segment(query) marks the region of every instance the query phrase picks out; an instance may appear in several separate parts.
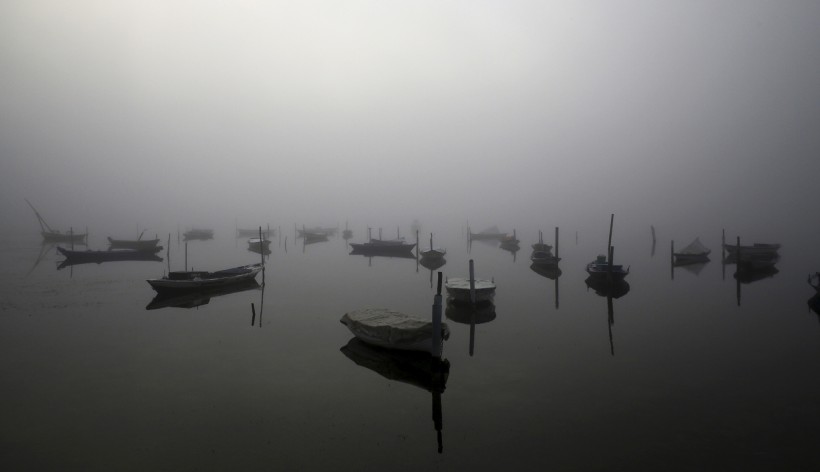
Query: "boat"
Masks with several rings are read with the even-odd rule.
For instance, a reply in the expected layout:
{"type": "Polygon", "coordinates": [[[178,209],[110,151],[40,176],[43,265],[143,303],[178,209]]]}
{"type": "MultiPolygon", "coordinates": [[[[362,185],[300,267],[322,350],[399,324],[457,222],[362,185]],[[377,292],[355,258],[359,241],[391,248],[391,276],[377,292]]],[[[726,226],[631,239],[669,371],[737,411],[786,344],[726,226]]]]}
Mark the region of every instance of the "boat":
{"type": "MultiPolygon", "coordinates": [[[[435,350],[433,344],[433,321],[413,316],[386,308],[366,308],[345,313],[340,320],[357,338],[368,344],[385,348],[410,351],[420,351],[434,354],[435,350]]],[[[449,339],[449,329],[446,323],[441,323],[440,341],[449,339]]]]}
{"type": "Polygon", "coordinates": [[[630,284],[623,279],[616,279],[610,282],[604,277],[589,276],[584,280],[588,288],[592,288],[598,296],[617,299],[627,294],[630,290],[630,284]]]}
{"type": "Polygon", "coordinates": [[[57,249],[65,258],[58,267],[58,270],[67,267],[80,264],[95,263],[99,264],[104,262],[119,261],[149,261],[160,262],[164,260],[155,254],[163,248],[160,246],[151,251],[147,251],[132,249],[121,249],[101,251],[95,250],[70,250],[58,246],[57,249]]]}
{"type": "Polygon", "coordinates": [[[352,249],[351,254],[374,255],[396,255],[400,256],[409,255],[415,246],[415,243],[407,243],[404,239],[386,240],[370,238],[369,242],[363,243],[349,243],[352,249]]]}
{"type": "Polygon", "coordinates": [[[321,227],[305,228],[304,225],[302,229],[297,229],[297,236],[301,238],[301,237],[305,237],[309,234],[314,235],[318,235],[320,234],[325,236],[325,238],[335,235],[338,231],[338,228],[334,227],[321,227]]]}
{"type": "Polygon", "coordinates": [[[44,219],[28,200],[24,199],[34,212],[37,218],[41,228],[41,233],[44,242],[57,243],[68,243],[85,244],[87,237],[87,233],[75,233],[71,230],[66,232],[61,232],[50,227],[44,219]]]}
{"type": "Polygon", "coordinates": [[[740,245],[724,244],[724,248],[729,255],[735,255],[740,247],[741,255],[777,255],[781,245],[774,243],[755,243],[752,245],[740,245]]]}
{"type": "Polygon", "coordinates": [[[611,267],[611,274],[609,268],[610,266],[605,255],[598,255],[596,259],[587,265],[586,270],[590,277],[601,278],[605,278],[610,277],[614,280],[620,280],[626,277],[629,272],[629,268],[625,269],[620,265],[613,264],[611,267]]]}
{"type": "Polygon", "coordinates": [[[694,241],[693,241],[679,252],[673,252],[674,262],[677,265],[693,264],[696,263],[709,261],[709,255],[712,251],[707,248],[700,242],[699,237],[696,237],[694,241]]]}
{"type": "Polygon", "coordinates": [[[533,252],[539,251],[544,252],[551,253],[552,249],[552,246],[548,244],[542,242],[538,242],[531,245],[533,252]]]}
{"type": "Polygon", "coordinates": [[[304,232],[300,235],[303,239],[305,244],[311,244],[319,242],[328,241],[328,234],[321,232],[304,232]]]}
{"type": "Polygon", "coordinates": [[[493,226],[478,233],[474,233],[470,232],[470,240],[501,240],[509,235],[506,233],[500,232],[497,226],[493,226]]]}
{"type": "Polygon", "coordinates": [[[350,230],[348,226],[348,222],[346,220],[345,228],[342,233],[342,238],[346,241],[352,238],[353,234],[352,230],[350,230]]]}
{"type": "Polygon", "coordinates": [[[557,266],[558,262],[560,262],[561,258],[553,255],[548,251],[533,251],[533,252],[530,258],[533,265],[546,267],[557,266]]]}
{"type": "Polygon", "coordinates": [[[136,250],[156,252],[157,248],[162,248],[157,244],[161,241],[157,238],[149,240],[143,240],[139,239],[135,240],[122,240],[114,239],[109,236],[108,239],[110,248],[115,249],[132,249],[136,250]]]}
{"type": "Polygon", "coordinates": [[[212,229],[192,229],[183,233],[184,240],[204,240],[213,239],[214,233],[212,229]]]}
{"type": "MultiPolygon", "coordinates": [[[[469,278],[448,278],[445,284],[449,300],[453,302],[462,303],[471,303],[471,291],[469,278]]],[[[492,281],[484,279],[474,279],[475,297],[475,303],[486,302],[492,302],[494,298],[496,288],[496,284],[492,281]]]]}
{"type": "Polygon", "coordinates": [[[506,235],[499,239],[500,243],[500,248],[510,251],[514,252],[520,250],[520,241],[517,237],[514,229],[513,235],[506,235]]]}
{"type": "Polygon", "coordinates": [[[190,291],[165,291],[158,293],[152,301],[146,306],[146,310],[151,310],[170,307],[181,308],[193,308],[208,304],[212,298],[245,291],[259,289],[261,288],[260,284],[254,279],[248,279],[244,281],[229,285],[190,291]]]}
{"type": "Polygon", "coordinates": [[[248,240],[248,249],[257,252],[261,252],[269,249],[271,241],[267,239],[252,238],[248,240]]]}
{"type": "Polygon", "coordinates": [[[148,279],[147,281],[153,289],[159,292],[183,290],[198,290],[226,286],[245,282],[254,278],[263,268],[262,264],[252,264],[213,272],[203,271],[174,271],[159,279],[148,279]]]}
{"type": "Polygon", "coordinates": [[[442,248],[435,248],[433,245],[433,236],[431,232],[430,239],[430,245],[428,250],[424,250],[420,251],[420,254],[423,259],[431,260],[443,258],[446,254],[446,250],[442,248]]]}

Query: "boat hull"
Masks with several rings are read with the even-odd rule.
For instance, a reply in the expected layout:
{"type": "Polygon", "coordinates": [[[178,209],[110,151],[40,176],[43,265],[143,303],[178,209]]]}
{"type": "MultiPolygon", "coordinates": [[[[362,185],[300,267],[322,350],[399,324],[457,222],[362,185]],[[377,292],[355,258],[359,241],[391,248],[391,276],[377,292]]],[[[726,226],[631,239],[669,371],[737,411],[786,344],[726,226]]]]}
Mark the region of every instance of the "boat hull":
{"type": "MultiPolygon", "coordinates": [[[[472,303],[471,294],[469,279],[463,278],[451,278],[444,284],[448,295],[448,300],[458,303],[472,303]]],[[[492,302],[494,298],[496,287],[495,283],[482,279],[475,279],[474,283],[475,293],[475,303],[492,302]]]]}
{"type": "Polygon", "coordinates": [[[255,277],[262,269],[262,264],[254,264],[256,265],[243,266],[216,272],[183,272],[171,273],[171,277],[167,277],[159,279],[148,279],[147,281],[152,288],[158,292],[179,291],[191,291],[209,289],[228,286],[240,283],[244,283],[255,278],[255,277]]]}
{"type": "Polygon", "coordinates": [[[109,245],[112,248],[132,249],[137,250],[156,252],[160,239],[146,240],[118,240],[108,237],[109,245]]]}

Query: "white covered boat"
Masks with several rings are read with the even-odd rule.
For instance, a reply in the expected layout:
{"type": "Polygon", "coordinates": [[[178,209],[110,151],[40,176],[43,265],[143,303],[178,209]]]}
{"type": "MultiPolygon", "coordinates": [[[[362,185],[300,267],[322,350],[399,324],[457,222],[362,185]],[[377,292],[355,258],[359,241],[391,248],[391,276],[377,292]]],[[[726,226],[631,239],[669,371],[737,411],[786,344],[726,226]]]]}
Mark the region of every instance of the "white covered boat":
{"type": "MultiPolygon", "coordinates": [[[[445,286],[449,299],[456,302],[460,302],[471,303],[471,298],[470,294],[471,290],[469,278],[450,278],[445,282],[445,286]]],[[[476,303],[485,302],[490,302],[493,300],[496,288],[496,284],[490,280],[480,279],[474,279],[475,299],[476,303]]]]}
{"type": "MultiPolygon", "coordinates": [[[[392,349],[429,352],[434,355],[433,340],[433,321],[384,308],[367,308],[345,313],[340,320],[357,338],[369,344],[392,349]]],[[[449,329],[446,323],[442,323],[440,340],[445,340],[449,338],[449,329]]],[[[440,345],[437,352],[441,352],[440,345]]]]}

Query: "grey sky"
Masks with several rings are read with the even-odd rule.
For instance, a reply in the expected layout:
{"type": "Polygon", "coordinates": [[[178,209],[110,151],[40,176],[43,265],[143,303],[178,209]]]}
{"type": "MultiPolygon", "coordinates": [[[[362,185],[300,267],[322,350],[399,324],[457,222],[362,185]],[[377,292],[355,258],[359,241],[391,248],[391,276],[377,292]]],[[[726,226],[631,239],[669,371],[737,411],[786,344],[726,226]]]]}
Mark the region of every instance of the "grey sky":
{"type": "Polygon", "coordinates": [[[426,214],[494,221],[586,214],[595,219],[612,211],[642,213],[649,221],[661,214],[704,213],[709,219],[731,212],[746,221],[812,211],[820,159],[820,1],[597,1],[575,2],[517,1],[311,1],[7,1],[0,3],[0,211],[33,225],[22,198],[28,197],[62,227],[76,220],[144,220],[162,211],[164,222],[194,223],[215,218],[329,222],[389,214],[405,220],[426,214]]]}

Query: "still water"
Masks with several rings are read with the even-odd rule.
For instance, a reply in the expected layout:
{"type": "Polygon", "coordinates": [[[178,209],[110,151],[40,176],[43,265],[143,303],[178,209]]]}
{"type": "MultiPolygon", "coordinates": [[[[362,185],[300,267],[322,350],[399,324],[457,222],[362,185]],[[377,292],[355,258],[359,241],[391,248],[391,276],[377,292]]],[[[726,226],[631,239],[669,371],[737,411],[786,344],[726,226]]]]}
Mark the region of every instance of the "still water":
{"type": "MultiPolygon", "coordinates": [[[[596,235],[563,230],[560,250],[562,274],[556,281],[530,270],[529,245],[537,241],[537,228],[519,232],[521,249],[516,255],[484,241],[468,245],[462,228],[437,232],[436,245],[447,248],[444,276],[466,277],[469,259],[475,260],[477,276],[497,282],[495,310],[471,326],[460,313],[449,312],[451,336],[443,350],[450,371],[432,383],[400,361],[378,353],[360,351],[339,319],[346,311],[371,306],[429,316],[434,294],[433,272],[411,259],[352,256],[341,236],[305,247],[274,235],[264,287],[187,303],[189,307],[146,308],[156,295],[144,280],[163,275],[169,261],[89,264],[56,270],[61,257],[51,248],[43,248],[33,239],[6,240],[0,247],[0,400],[0,469],[14,470],[507,470],[513,465],[526,470],[800,470],[820,467],[820,377],[820,324],[806,303],[813,293],[798,255],[807,248],[784,245],[777,275],[737,287],[733,265],[722,266],[719,254],[720,238],[701,238],[713,251],[712,261],[695,272],[680,268],[671,274],[668,240],[660,241],[653,255],[649,240],[616,239],[616,261],[631,267],[629,292],[611,303],[586,286],[584,266],[606,247],[606,227],[596,235]]],[[[188,243],[188,265],[204,271],[259,261],[243,239],[234,239],[232,229],[217,230],[216,239],[188,243]]],[[[174,237],[171,243],[171,268],[183,269],[185,249],[174,237]]],[[[91,237],[91,248],[103,248],[104,236],[91,237]]],[[[357,228],[353,241],[363,241],[366,231],[357,228]]]]}

